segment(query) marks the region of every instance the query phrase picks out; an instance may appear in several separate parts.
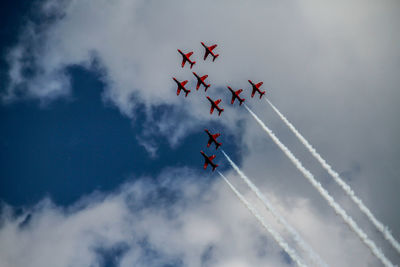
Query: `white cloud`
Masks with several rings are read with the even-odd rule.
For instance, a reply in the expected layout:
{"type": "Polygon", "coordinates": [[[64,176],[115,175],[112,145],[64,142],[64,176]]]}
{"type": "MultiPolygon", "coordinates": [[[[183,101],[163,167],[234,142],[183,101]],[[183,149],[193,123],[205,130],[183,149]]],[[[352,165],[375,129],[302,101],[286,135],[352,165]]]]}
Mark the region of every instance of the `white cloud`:
{"type": "MultiPolygon", "coordinates": [[[[116,192],[105,195],[97,193],[84,198],[74,205],[67,208],[57,207],[48,200],[44,200],[32,208],[28,208],[18,215],[8,212],[3,212],[0,230],[0,258],[3,266],[97,266],[101,266],[102,258],[99,251],[119,247],[123,247],[119,262],[120,266],[159,266],[168,262],[180,262],[185,266],[256,266],[286,266],[287,264],[280,249],[264,231],[257,221],[233,194],[222,180],[218,180],[211,185],[203,182],[205,177],[200,177],[186,169],[167,170],[156,179],[142,178],[124,185],[116,192]],[[29,213],[30,219],[22,223],[29,213]],[[165,197],[165,193],[176,197],[165,197]]],[[[317,249],[325,256],[333,266],[347,266],[376,264],[375,259],[352,238],[350,232],[342,230],[340,224],[330,222],[328,218],[317,215],[310,211],[309,203],[305,200],[292,208],[290,213],[286,214],[289,219],[296,221],[301,230],[307,229],[310,241],[318,244],[317,249]],[[323,237],[315,232],[324,232],[323,237]]]]}

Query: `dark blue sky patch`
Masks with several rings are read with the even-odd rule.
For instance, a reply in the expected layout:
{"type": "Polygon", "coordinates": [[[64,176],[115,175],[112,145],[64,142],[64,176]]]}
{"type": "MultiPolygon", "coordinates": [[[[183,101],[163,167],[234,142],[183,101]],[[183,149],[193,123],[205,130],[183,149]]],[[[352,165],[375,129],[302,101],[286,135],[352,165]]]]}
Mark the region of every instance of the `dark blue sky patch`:
{"type": "Polygon", "coordinates": [[[141,257],[141,261],[142,265],[149,266],[159,266],[160,262],[162,262],[162,266],[161,264],[160,267],[178,267],[183,266],[183,264],[182,260],[177,257],[173,257],[166,255],[165,255],[159,251],[158,251],[150,244],[146,238],[141,239],[137,242],[140,247],[142,251],[141,257]]]}
{"type": "Polygon", "coordinates": [[[0,4],[0,67],[0,88],[2,92],[4,87],[8,81],[7,75],[8,71],[6,59],[7,54],[11,46],[15,45],[17,42],[19,37],[19,33],[25,25],[27,18],[28,14],[30,14],[31,8],[33,3],[39,1],[31,1],[28,0],[24,1],[1,1],[0,4]]]}
{"type": "Polygon", "coordinates": [[[19,35],[26,23],[29,17],[30,19],[34,13],[33,7],[38,3],[43,1],[41,0],[14,0],[12,1],[0,1],[0,25],[3,25],[0,29],[0,49],[1,59],[0,61],[4,60],[4,56],[10,46],[14,45],[18,41],[19,35]]]}
{"type": "Polygon", "coordinates": [[[214,247],[213,245],[209,245],[203,252],[201,256],[201,262],[202,266],[212,266],[212,260],[214,256],[215,252],[214,247]]]}
{"type": "MultiPolygon", "coordinates": [[[[199,125],[199,129],[185,138],[177,147],[171,148],[166,139],[158,138],[159,157],[152,158],[136,140],[135,136],[141,133],[145,118],[144,112],[139,110],[134,125],[114,107],[106,107],[100,98],[104,86],[98,73],[85,70],[79,67],[70,67],[69,72],[71,77],[73,92],[71,98],[58,100],[42,108],[34,101],[24,101],[0,107],[0,168],[0,199],[12,205],[22,205],[37,202],[47,194],[58,204],[67,205],[79,199],[81,195],[97,190],[105,192],[112,190],[131,176],[149,175],[155,177],[166,167],[191,167],[201,171],[203,159],[199,152],[201,148],[211,154],[212,150],[206,148],[207,136],[203,131],[206,125],[199,125]]],[[[221,126],[214,123],[209,126],[223,133],[222,139],[225,149],[236,160],[235,138],[227,134],[221,126]]],[[[220,164],[222,171],[226,165],[218,151],[216,162],[220,164]]],[[[170,107],[158,107],[154,112],[161,113],[170,107]]],[[[205,177],[210,177],[208,169],[205,177]]]]}
{"type": "Polygon", "coordinates": [[[115,267],[120,265],[120,260],[129,249],[128,245],[124,243],[119,243],[121,244],[117,244],[110,248],[99,248],[95,249],[96,252],[99,258],[99,266],[104,267],[115,267]]]}

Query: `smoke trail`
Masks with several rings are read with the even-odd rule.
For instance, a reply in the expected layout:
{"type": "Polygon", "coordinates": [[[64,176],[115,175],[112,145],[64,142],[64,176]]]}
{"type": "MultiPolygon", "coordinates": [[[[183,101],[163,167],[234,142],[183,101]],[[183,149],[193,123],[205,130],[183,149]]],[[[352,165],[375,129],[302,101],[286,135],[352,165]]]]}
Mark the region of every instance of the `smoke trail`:
{"type": "Polygon", "coordinates": [[[279,233],[274,230],[266,223],[264,219],[258,212],[237,190],[228,180],[223,174],[218,171],[219,175],[223,178],[228,185],[239,199],[246,207],[258,220],[267,231],[271,234],[274,239],[279,245],[292,259],[299,266],[307,266],[303,264],[298,256],[295,251],[291,248],[289,246],[284,240],[279,233]]]}
{"type": "Polygon", "coordinates": [[[265,196],[250,180],[239,168],[222,149],[222,152],[231,165],[234,169],[257,196],[264,204],[265,206],[273,215],[286,229],[294,238],[294,239],[303,250],[307,252],[311,259],[320,266],[328,266],[313,250],[301,237],[293,227],[277,212],[273,206],[265,196]]]}
{"type": "Polygon", "coordinates": [[[362,230],[348,214],[341,207],[330,195],[314,177],[301,163],[292,153],[275,135],[254,113],[245,103],[244,106],[248,111],[259,124],[268,134],[271,138],[278,146],[284,153],[301,172],[306,179],[314,186],[321,195],[323,197],[327,200],[328,204],[333,208],[336,214],[340,215],[353,232],[356,233],[361,240],[382,263],[386,266],[394,266],[386,257],[382,252],[375,244],[362,230]]]}
{"type": "Polygon", "coordinates": [[[400,253],[400,245],[390,232],[390,230],[380,222],[356,195],[349,185],[344,182],[336,171],[335,172],[332,168],[311,145],[286,118],[269,100],[265,98],[266,102],[269,104],[282,120],[290,129],[296,136],[300,141],[310,152],[317,160],[322,166],[332,177],[335,181],[347,194],[356,204],[359,208],[367,217],[373,224],[383,235],[386,240],[400,253]]]}

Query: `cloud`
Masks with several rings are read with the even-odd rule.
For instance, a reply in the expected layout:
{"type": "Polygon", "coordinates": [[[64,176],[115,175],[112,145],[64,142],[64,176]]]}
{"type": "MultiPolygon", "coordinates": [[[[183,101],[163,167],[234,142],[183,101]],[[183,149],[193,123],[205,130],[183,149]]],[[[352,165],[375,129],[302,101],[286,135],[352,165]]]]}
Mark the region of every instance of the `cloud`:
{"type": "MultiPolygon", "coordinates": [[[[257,221],[234,195],[222,180],[218,180],[211,185],[205,182],[205,178],[187,169],[169,169],[156,178],[143,177],[123,185],[113,193],[108,194],[94,193],[83,198],[72,206],[66,207],[57,206],[47,199],[18,213],[10,207],[3,207],[0,230],[0,258],[3,266],[56,266],[103,266],[107,252],[119,255],[115,262],[117,266],[160,266],[168,263],[186,266],[265,266],[285,266],[289,265],[285,256],[257,221]]],[[[310,211],[306,200],[293,207],[288,217],[297,221],[307,228],[312,221],[313,231],[320,230],[325,232],[321,241],[321,235],[311,235],[312,242],[321,242],[317,249],[328,254],[330,262],[333,266],[353,266],[360,263],[360,255],[364,264],[374,263],[374,258],[367,252],[359,247],[356,241],[349,239],[349,232],[342,232],[340,224],[334,224],[322,216],[315,217],[310,211]],[[325,238],[331,241],[327,244],[325,238]]]]}

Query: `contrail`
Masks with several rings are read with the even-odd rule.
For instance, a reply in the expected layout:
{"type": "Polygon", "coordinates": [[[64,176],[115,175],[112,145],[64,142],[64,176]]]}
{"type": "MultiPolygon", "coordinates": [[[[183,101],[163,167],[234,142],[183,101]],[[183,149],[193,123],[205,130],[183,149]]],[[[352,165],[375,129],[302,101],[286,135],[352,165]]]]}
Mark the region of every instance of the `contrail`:
{"type": "Polygon", "coordinates": [[[300,141],[309,151],[317,160],[322,166],[332,177],[335,181],[347,194],[356,204],[359,208],[367,217],[373,224],[383,235],[386,240],[400,253],[400,245],[390,232],[390,230],[377,219],[372,213],[364,204],[361,199],[356,196],[355,193],[348,184],[343,181],[337,172],[332,169],[332,168],[311,145],[287,119],[266,97],[265,99],[266,101],[296,136],[300,141]]]}
{"type": "Polygon", "coordinates": [[[311,259],[320,266],[328,266],[320,257],[319,255],[315,253],[311,247],[306,243],[292,226],[277,212],[273,206],[261,191],[254,184],[239,168],[222,149],[222,152],[230,164],[233,168],[263,203],[265,206],[273,215],[286,229],[294,238],[294,239],[303,250],[307,252],[311,259]]]}
{"type": "Polygon", "coordinates": [[[362,230],[348,214],[341,207],[333,198],[322,186],[319,182],[316,181],[314,177],[302,164],[292,153],[275,135],[254,113],[245,103],[244,106],[248,111],[259,124],[268,134],[271,138],[292,162],[301,172],[306,179],[314,186],[321,195],[321,196],[325,198],[330,206],[334,209],[335,213],[341,216],[346,223],[358,236],[361,240],[382,263],[386,266],[394,266],[386,257],[383,253],[375,244],[362,230]]]}
{"type": "Polygon", "coordinates": [[[218,171],[219,175],[223,178],[228,185],[239,199],[246,207],[258,220],[267,231],[271,234],[274,239],[279,245],[292,259],[299,266],[306,266],[306,265],[302,263],[299,257],[295,251],[291,248],[289,246],[284,240],[279,233],[274,230],[266,223],[264,219],[258,212],[238,191],[228,180],[223,174],[218,171]]]}

